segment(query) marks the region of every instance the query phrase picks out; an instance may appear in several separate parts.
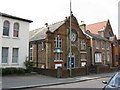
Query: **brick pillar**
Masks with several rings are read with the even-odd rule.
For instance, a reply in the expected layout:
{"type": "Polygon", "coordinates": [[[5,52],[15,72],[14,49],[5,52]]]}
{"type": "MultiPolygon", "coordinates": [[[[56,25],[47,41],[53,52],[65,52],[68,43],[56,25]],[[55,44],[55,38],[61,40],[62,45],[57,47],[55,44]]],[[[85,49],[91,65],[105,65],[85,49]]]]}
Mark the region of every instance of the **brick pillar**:
{"type": "Polygon", "coordinates": [[[57,69],[57,78],[61,78],[62,76],[62,69],[63,68],[59,67],[57,69]]]}

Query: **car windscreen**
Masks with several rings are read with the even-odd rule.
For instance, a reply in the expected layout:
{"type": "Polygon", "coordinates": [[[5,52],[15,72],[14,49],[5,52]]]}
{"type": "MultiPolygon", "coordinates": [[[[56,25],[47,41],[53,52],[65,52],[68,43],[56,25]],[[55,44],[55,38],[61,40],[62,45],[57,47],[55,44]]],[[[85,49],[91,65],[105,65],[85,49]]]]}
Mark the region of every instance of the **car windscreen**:
{"type": "Polygon", "coordinates": [[[110,86],[115,87],[120,87],[120,73],[116,73],[116,74],[111,80],[109,83],[110,86]]]}

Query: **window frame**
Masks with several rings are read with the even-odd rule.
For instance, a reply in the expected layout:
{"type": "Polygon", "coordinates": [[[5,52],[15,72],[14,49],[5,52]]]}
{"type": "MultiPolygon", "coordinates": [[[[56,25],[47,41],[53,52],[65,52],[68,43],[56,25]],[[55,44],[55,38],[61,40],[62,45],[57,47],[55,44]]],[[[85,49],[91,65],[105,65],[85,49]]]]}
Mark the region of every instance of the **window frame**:
{"type": "Polygon", "coordinates": [[[55,37],[54,40],[54,48],[62,48],[62,38],[58,37],[55,37]]]}
{"type": "Polygon", "coordinates": [[[110,62],[110,52],[107,52],[107,62],[110,62]]]}
{"type": "Polygon", "coordinates": [[[12,64],[18,64],[19,58],[19,48],[12,48],[12,60],[12,64]],[[15,57],[14,53],[14,50],[17,49],[17,55],[15,57]],[[17,63],[16,61],[15,63],[13,59],[16,58],[17,56],[17,61],[16,59],[17,63]],[[14,56],[13,57],[13,55],[14,55],[14,56]]]}
{"type": "Polygon", "coordinates": [[[54,60],[57,61],[61,61],[62,59],[62,53],[54,53],[54,60]]]}
{"type": "Polygon", "coordinates": [[[86,53],[80,53],[81,55],[80,54],[81,60],[82,61],[87,61],[86,57],[86,53]],[[84,55],[84,58],[82,58],[82,55],[84,55]]]}
{"type": "Polygon", "coordinates": [[[30,49],[29,54],[29,59],[32,60],[33,58],[33,52],[32,54],[33,50],[33,45],[30,45],[30,47],[29,51],[30,49]]]}
{"type": "Polygon", "coordinates": [[[100,40],[95,40],[96,49],[99,49],[100,47],[99,42],[100,44],[100,40]]]}
{"type": "Polygon", "coordinates": [[[3,36],[7,36],[8,37],[9,36],[9,32],[10,32],[10,22],[8,20],[6,20],[3,22],[3,34],[2,34],[3,36]],[[6,25],[6,22],[7,22],[8,26],[6,25]],[[7,32],[7,34],[5,32],[7,32]],[[5,30],[7,30],[5,31],[5,30]]]}
{"type": "Polygon", "coordinates": [[[100,53],[95,53],[95,63],[101,63],[102,61],[102,54],[100,53]]]}
{"type": "Polygon", "coordinates": [[[80,50],[86,50],[86,43],[84,39],[80,41],[80,50]]]}
{"type": "Polygon", "coordinates": [[[101,43],[102,45],[101,44],[102,49],[105,49],[105,41],[101,41],[101,43]]]}
{"type": "Polygon", "coordinates": [[[110,43],[108,41],[106,44],[106,49],[109,50],[110,50],[110,43]]]}
{"type": "MultiPolygon", "coordinates": [[[[9,56],[9,47],[3,47],[2,47],[2,58],[1,63],[4,64],[8,64],[9,56]],[[3,62],[3,52],[3,48],[6,49],[7,49],[7,55],[4,55],[6,58],[7,56],[7,62],[3,62]]],[[[5,53],[6,53],[6,52],[5,51],[5,53]]]]}
{"type": "Polygon", "coordinates": [[[20,24],[17,22],[15,22],[13,26],[13,37],[14,37],[18,38],[19,36],[19,32],[20,24]],[[15,25],[19,25],[17,26],[18,28],[15,27],[15,25]],[[17,33],[17,37],[15,33],[15,31],[17,33]]]}

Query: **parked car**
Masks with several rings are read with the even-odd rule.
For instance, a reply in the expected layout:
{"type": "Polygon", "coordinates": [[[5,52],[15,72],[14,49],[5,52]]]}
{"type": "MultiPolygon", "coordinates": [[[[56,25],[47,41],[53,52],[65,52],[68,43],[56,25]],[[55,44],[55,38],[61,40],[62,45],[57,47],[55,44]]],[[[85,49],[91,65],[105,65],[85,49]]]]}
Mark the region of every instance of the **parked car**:
{"type": "Polygon", "coordinates": [[[104,84],[108,84],[102,89],[105,90],[120,90],[120,72],[118,72],[108,81],[110,82],[103,81],[104,84]]]}

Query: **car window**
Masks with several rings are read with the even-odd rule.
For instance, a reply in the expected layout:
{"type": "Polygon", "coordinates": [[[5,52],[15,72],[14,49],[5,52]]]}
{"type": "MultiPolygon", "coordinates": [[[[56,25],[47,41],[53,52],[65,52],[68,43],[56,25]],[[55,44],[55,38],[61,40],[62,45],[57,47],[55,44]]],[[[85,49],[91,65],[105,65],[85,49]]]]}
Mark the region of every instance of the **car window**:
{"type": "Polygon", "coordinates": [[[110,80],[109,85],[113,87],[120,87],[120,74],[117,73],[114,77],[110,80]]]}
{"type": "Polygon", "coordinates": [[[120,86],[120,77],[117,77],[115,80],[115,84],[116,86],[120,86]]]}

